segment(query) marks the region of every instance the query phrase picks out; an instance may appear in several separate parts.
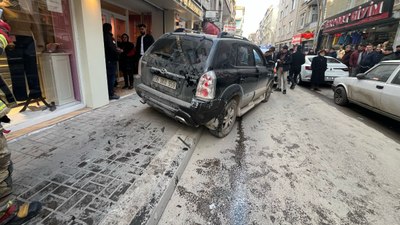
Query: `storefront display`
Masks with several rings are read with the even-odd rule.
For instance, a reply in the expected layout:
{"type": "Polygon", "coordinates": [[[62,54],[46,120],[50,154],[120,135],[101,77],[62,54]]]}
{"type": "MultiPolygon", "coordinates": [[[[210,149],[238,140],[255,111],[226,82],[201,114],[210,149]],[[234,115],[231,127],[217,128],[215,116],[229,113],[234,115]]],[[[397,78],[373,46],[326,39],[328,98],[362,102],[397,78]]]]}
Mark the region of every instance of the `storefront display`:
{"type": "Polygon", "coordinates": [[[398,24],[398,20],[392,17],[393,4],[392,0],[380,0],[376,1],[371,1],[339,14],[325,20],[323,24],[323,29],[324,37],[321,45],[327,48],[338,46],[350,45],[355,46],[361,44],[372,44],[376,46],[385,43],[389,43],[393,44],[396,36],[396,32],[398,24]]]}
{"type": "MultiPolygon", "coordinates": [[[[73,76],[68,78],[72,82],[75,77],[74,93],[79,92],[73,41],[69,10],[69,4],[68,0],[51,1],[41,0],[15,0],[13,1],[4,1],[0,2],[0,8],[3,12],[2,19],[11,26],[10,34],[11,42],[5,49],[5,53],[0,58],[0,69],[1,80],[5,85],[1,89],[6,97],[4,100],[7,101],[13,100],[9,97],[10,93],[17,102],[17,107],[23,107],[21,111],[25,111],[31,102],[35,101],[43,104],[53,110],[55,109],[54,105],[47,104],[46,99],[48,90],[59,92],[61,90],[53,90],[57,88],[62,90],[64,86],[48,86],[52,83],[42,81],[49,70],[43,70],[42,66],[45,62],[39,60],[46,57],[40,57],[43,53],[50,54],[54,54],[62,52],[66,53],[70,56],[69,60],[71,63],[67,65],[69,71],[72,71],[73,76]]],[[[64,74],[63,70],[56,73],[64,74]]]]}

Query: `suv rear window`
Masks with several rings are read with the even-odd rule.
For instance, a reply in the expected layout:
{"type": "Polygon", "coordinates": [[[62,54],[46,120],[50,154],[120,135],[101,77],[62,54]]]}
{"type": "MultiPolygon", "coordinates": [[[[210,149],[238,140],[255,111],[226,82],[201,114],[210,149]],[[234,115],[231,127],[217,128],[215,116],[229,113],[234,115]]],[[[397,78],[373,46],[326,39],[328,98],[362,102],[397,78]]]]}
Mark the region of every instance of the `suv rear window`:
{"type": "Polygon", "coordinates": [[[170,35],[159,39],[152,47],[151,51],[144,60],[151,64],[154,62],[156,67],[163,67],[168,69],[168,71],[174,72],[180,74],[185,73],[189,73],[188,69],[193,73],[195,69],[198,72],[203,72],[208,57],[213,43],[212,41],[203,37],[197,37],[185,35],[170,35]]]}

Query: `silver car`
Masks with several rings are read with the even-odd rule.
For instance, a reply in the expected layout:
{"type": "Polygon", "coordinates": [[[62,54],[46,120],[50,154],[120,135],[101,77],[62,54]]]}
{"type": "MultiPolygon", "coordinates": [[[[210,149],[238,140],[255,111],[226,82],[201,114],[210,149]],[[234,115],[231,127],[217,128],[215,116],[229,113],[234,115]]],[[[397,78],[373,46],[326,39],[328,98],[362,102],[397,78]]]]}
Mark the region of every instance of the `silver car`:
{"type": "Polygon", "coordinates": [[[339,105],[345,105],[350,102],[354,103],[394,119],[400,121],[400,60],[394,60],[392,61],[384,61],[362,74],[358,74],[357,77],[350,77],[336,78],[333,83],[334,97],[334,102],[339,105]]]}

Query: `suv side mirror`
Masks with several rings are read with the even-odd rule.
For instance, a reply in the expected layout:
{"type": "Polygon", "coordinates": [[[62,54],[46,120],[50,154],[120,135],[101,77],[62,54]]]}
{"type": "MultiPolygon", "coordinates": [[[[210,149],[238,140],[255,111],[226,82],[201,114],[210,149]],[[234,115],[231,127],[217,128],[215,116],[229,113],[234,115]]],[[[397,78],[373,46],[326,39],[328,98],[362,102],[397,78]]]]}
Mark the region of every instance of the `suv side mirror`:
{"type": "Polygon", "coordinates": [[[356,75],[357,79],[362,80],[360,79],[365,79],[365,74],[364,73],[360,73],[356,75]]]}

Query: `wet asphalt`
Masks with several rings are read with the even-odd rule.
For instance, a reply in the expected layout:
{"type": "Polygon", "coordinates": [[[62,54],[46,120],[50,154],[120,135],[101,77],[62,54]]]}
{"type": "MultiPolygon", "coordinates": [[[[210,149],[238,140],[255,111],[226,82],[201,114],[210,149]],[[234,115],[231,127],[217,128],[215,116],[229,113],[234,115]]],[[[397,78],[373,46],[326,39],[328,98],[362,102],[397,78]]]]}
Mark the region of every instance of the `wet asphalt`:
{"type": "Polygon", "coordinates": [[[234,129],[228,136],[222,139],[215,138],[207,132],[204,132],[182,177],[161,219],[159,224],[285,224],[400,224],[400,179],[397,174],[400,168],[400,123],[353,105],[346,107],[336,106],[330,98],[329,87],[324,87],[321,93],[312,92],[305,86],[288,91],[287,95],[277,92],[273,93],[269,102],[261,104],[238,120],[234,129]]]}

